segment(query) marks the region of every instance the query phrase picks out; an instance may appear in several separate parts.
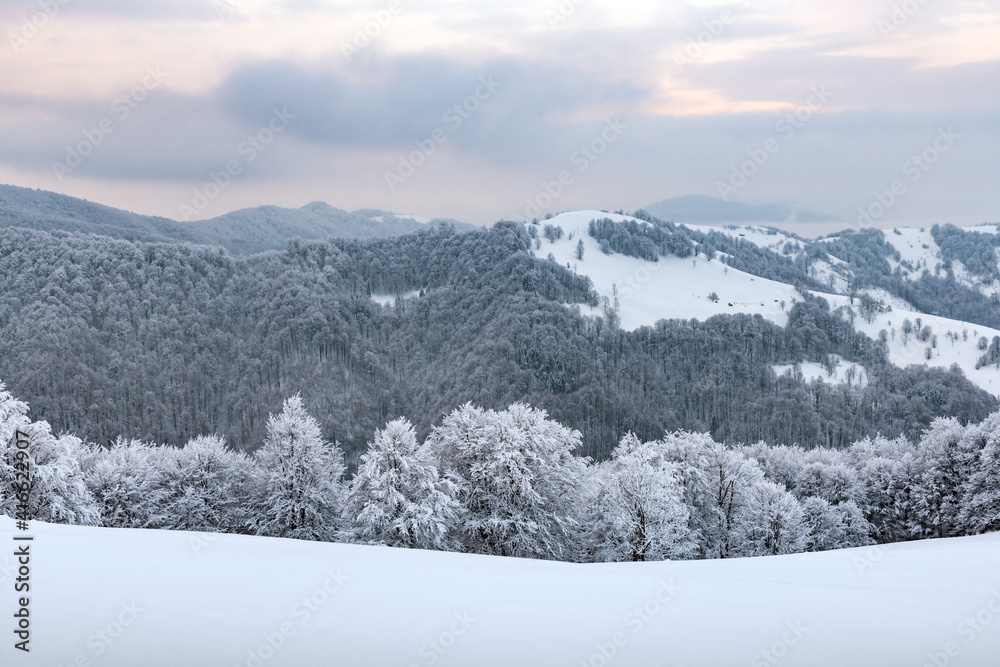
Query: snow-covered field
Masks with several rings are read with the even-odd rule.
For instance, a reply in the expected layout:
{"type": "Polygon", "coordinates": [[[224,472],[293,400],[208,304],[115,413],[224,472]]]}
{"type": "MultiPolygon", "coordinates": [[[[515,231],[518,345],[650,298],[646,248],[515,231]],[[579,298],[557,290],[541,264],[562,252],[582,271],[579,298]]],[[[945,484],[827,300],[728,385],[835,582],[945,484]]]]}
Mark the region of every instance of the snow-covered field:
{"type": "MultiPolygon", "coordinates": [[[[9,629],[3,664],[54,667],[77,665],[136,667],[329,666],[605,666],[706,667],[744,665],[919,667],[926,664],[989,667],[1000,654],[1000,534],[820,553],[737,560],[584,565],[240,536],[31,524],[31,653],[12,650],[9,629]]],[[[3,561],[4,616],[12,626],[14,561],[8,554],[3,561]]],[[[0,532],[6,541],[14,531],[13,521],[0,517],[0,532]]]]}

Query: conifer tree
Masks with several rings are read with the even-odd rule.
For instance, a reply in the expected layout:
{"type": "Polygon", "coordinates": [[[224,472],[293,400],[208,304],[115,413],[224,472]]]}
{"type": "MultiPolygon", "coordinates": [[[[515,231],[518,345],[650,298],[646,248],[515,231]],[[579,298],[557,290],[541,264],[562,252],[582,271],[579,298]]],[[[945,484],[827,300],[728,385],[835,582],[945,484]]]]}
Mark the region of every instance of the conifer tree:
{"type": "Polygon", "coordinates": [[[354,539],[367,543],[414,548],[443,549],[456,546],[453,532],[462,509],[456,497],[459,488],[450,480],[441,478],[428,449],[419,446],[413,426],[408,420],[401,418],[388,423],[385,428],[376,432],[367,452],[361,456],[361,463],[350,485],[345,506],[345,516],[352,522],[351,534],[354,539]]]}
{"type": "Polygon", "coordinates": [[[340,515],[343,498],[342,479],[345,469],[342,452],[337,446],[324,440],[318,422],[305,411],[300,395],[285,400],[282,412],[269,418],[265,443],[255,456],[260,476],[258,497],[255,506],[255,533],[262,535],[321,541],[334,541],[343,526],[340,515]]]}

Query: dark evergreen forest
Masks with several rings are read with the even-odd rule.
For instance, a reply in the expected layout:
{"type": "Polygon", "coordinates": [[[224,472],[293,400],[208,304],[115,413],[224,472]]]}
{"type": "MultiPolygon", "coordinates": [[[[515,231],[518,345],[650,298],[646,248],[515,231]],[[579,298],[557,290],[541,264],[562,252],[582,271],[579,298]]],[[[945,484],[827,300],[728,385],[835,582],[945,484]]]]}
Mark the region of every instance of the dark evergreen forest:
{"type": "MultiPolygon", "coordinates": [[[[677,428],[708,432],[719,441],[844,447],[869,435],[917,437],[938,415],[979,422],[998,407],[996,399],[967,381],[959,371],[893,368],[878,344],[859,334],[821,299],[805,297],[793,306],[787,328],[745,315],[715,317],[707,321],[661,321],[657,326],[627,333],[614,326],[614,317],[585,317],[565,304],[600,305],[587,280],[554,263],[536,259],[529,253],[531,238],[521,225],[501,222],[488,230],[460,233],[447,226],[389,239],[290,243],[286,250],[236,258],[217,248],[171,243],[134,243],[96,236],[0,229],[0,376],[14,394],[31,403],[34,416],[95,443],[108,444],[121,434],[176,446],[197,435],[217,433],[238,449],[253,450],[262,445],[267,415],[279,411],[283,400],[299,391],[331,440],[339,441],[353,465],[376,429],[394,417],[409,417],[423,438],[436,418],[468,402],[499,410],[519,400],[547,410],[554,419],[583,432],[583,454],[603,459],[628,431],[651,440],[677,428]],[[775,377],[771,365],[824,360],[834,353],[868,368],[869,384],[863,388],[775,377]],[[371,294],[413,294],[387,307],[372,301],[371,294]]],[[[811,282],[799,261],[768,252],[766,271],[811,282]]],[[[735,255],[730,261],[753,265],[754,259],[721,234],[690,239],[735,255]]],[[[653,240],[664,250],[678,247],[674,233],[653,240]]]]}

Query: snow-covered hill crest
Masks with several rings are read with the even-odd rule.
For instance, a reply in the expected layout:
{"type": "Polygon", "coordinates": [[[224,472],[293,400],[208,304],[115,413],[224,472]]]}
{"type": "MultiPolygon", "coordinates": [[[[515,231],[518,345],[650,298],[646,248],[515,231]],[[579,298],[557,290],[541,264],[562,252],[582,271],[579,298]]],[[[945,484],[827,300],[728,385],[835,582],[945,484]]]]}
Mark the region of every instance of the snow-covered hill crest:
{"type": "MultiPolygon", "coordinates": [[[[654,261],[602,251],[600,243],[588,233],[589,222],[606,218],[618,223],[650,224],[630,216],[586,210],[564,213],[539,223],[533,250],[536,257],[553,260],[576,273],[587,276],[606,305],[598,309],[585,309],[586,314],[600,315],[607,307],[617,311],[621,326],[628,331],[666,319],[706,319],[716,315],[743,313],[760,316],[780,326],[787,325],[789,309],[804,297],[794,286],[741,271],[720,261],[726,253],[718,253],[712,260],[700,251],[684,258],[668,255],[654,261]],[[546,225],[562,229],[558,238],[542,233],[546,225]]],[[[1000,368],[995,364],[977,367],[984,352],[982,340],[1000,336],[998,329],[920,312],[905,301],[882,290],[867,289],[851,295],[848,287],[851,283],[850,267],[841,259],[829,254],[827,259],[813,263],[811,273],[820,282],[835,288],[830,291],[810,290],[810,294],[826,299],[833,309],[842,309],[843,316],[875,342],[884,338],[892,363],[903,368],[914,364],[947,369],[956,364],[974,384],[1000,397],[1000,368]],[[867,295],[882,306],[863,314],[859,295],[867,295]]],[[[757,226],[705,227],[686,225],[701,232],[715,231],[779,254],[787,245],[799,252],[806,242],[791,235],[757,226]]],[[[933,261],[940,263],[940,250],[928,230],[903,230],[888,236],[908,266],[924,267],[933,261]]],[[[864,371],[860,367],[851,375],[835,370],[826,374],[824,381],[857,383],[864,371]]],[[[959,278],[966,275],[958,262],[952,262],[959,278]]],[[[807,365],[807,379],[822,375],[807,365]]],[[[967,278],[967,285],[982,286],[979,279],[967,278]]],[[[985,233],[996,231],[992,225],[975,229],[985,233]]],[[[791,369],[782,367],[774,369],[780,374],[791,369]]]]}

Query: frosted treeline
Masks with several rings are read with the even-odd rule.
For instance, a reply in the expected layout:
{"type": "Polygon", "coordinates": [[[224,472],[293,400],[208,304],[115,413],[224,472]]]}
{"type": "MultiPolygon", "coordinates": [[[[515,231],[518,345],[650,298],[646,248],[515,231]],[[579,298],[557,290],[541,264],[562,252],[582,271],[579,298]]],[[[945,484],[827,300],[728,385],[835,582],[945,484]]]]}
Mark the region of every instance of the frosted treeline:
{"type": "Polygon", "coordinates": [[[88,525],[221,532],[584,562],[741,557],[824,550],[925,538],[974,534],[1000,528],[1000,412],[965,427],[954,419],[938,418],[915,444],[905,439],[866,438],[841,451],[758,444],[730,448],[705,434],[679,431],[649,442],[627,434],[604,462],[575,455],[581,434],[550,419],[545,412],[520,403],[497,412],[467,404],[444,416],[422,443],[408,420],[395,419],[376,431],[355,473],[348,477],[341,448],[326,441],[298,395],[286,400],[280,413],[269,417],[264,444],[252,455],[230,450],[219,436],[197,437],[181,449],[121,438],[109,449],[86,443],[72,435],[55,435],[47,423],[30,421],[28,407],[0,386],[0,512],[12,516],[15,505],[15,431],[31,437],[30,513],[35,520],[88,525]]]}

